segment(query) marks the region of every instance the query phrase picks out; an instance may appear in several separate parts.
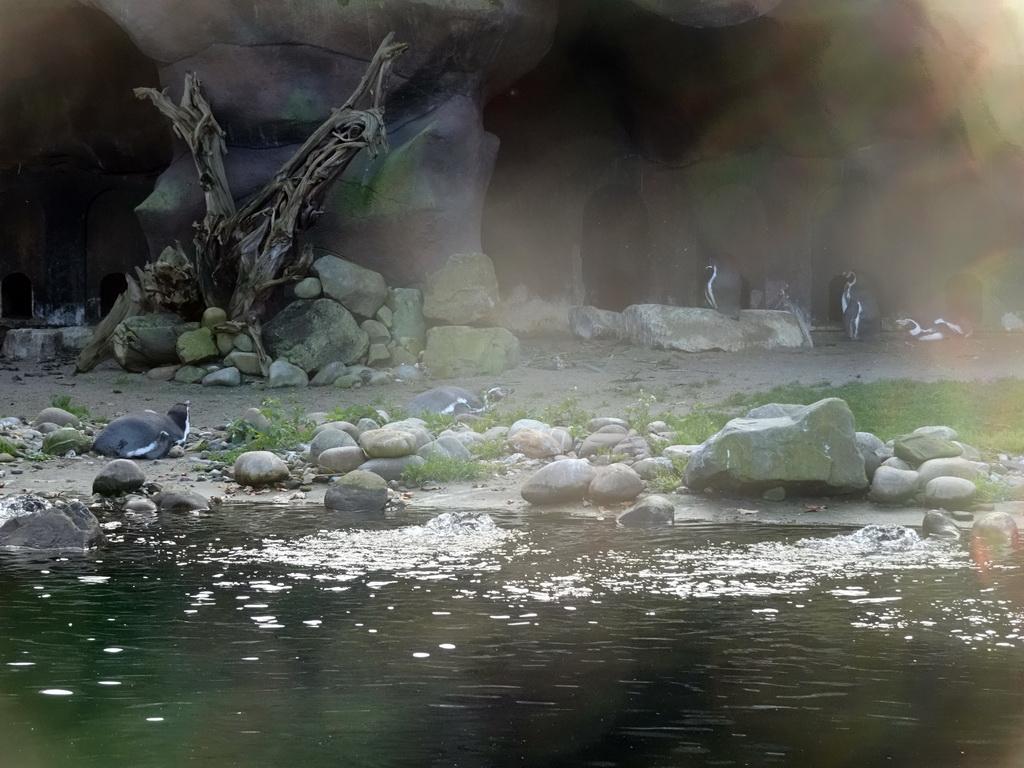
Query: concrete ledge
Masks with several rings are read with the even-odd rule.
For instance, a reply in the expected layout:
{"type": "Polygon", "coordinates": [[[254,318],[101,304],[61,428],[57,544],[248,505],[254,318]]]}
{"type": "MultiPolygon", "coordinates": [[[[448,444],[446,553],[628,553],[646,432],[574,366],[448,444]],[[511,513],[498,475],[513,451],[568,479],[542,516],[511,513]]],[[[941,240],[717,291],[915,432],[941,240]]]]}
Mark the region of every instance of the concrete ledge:
{"type": "Polygon", "coordinates": [[[75,357],[91,341],[94,331],[92,327],[64,327],[62,328],[46,328],[12,329],[6,333],[0,353],[3,358],[14,361],[36,361],[59,357],[75,357]]]}

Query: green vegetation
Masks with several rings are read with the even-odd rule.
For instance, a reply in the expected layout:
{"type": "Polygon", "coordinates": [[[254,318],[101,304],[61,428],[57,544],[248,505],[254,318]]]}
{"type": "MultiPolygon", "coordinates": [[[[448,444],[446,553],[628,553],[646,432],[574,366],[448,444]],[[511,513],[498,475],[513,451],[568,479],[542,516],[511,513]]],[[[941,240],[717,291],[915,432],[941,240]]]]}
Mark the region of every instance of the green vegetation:
{"type": "Polygon", "coordinates": [[[974,481],[978,491],[977,500],[984,503],[1010,501],[1019,498],[1019,490],[1000,480],[992,480],[984,476],[974,481]]]}
{"type": "Polygon", "coordinates": [[[554,426],[566,427],[574,437],[587,433],[587,426],[592,417],[590,413],[584,410],[579,404],[578,397],[570,396],[559,404],[545,407],[538,419],[554,426]]]}
{"type": "Polygon", "coordinates": [[[241,454],[250,451],[264,450],[277,451],[290,450],[310,439],[313,429],[313,423],[293,400],[290,411],[286,411],[278,399],[268,398],[262,401],[260,413],[270,421],[263,429],[244,419],[235,420],[228,425],[227,437],[230,442],[240,444],[238,448],[224,453],[220,457],[226,461],[233,461],[241,454]]]}
{"type": "Polygon", "coordinates": [[[477,459],[484,460],[497,460],[503,458],[507,453],[507,447],[506,440],[502,438],[496,438],[475,443],[470,446],[470,451],[477,459]]]}
{"type": "Polygon", "coordinates": [[[376,408],[368,405],[352,405],[345,407],[336,407],[327,414],[327,421],[346,421],[352,424],[356,424],[361,418],[368,418],[378,422],[380,417],[376,408]]]}
{"type": "Polygon", "coordinates": [[[656,493],[668,493],[677,489],[682,483],[688,461],[686,458],[672,458],[672,468],[660,471],[649,483],[650,489],[656,493]]]}
{"type": "Polygon", "coordinates": [[[80,419],[90,419],[90,414],[87,407],[75,404],[70,396],[66,395],[60,395],[51,397],[50,406],[62,409],[74,415],[80,419]]]}
{"type": "Polygon", "coordinates": [[[417,467],[411,467],[404,472],[403,477],[408,483],[421,484],[429,482],[453,482],[473,480],[478,478],[483,472],[483,467],[476,461],[444,456],[432,456],[426,459],[426,463],[417,467]]]}
{"type": "Polygon", "coordinates": [[[5,438],[0,438],[0,453],[6,453],[12,456],[17,456],[19,452],[19,446],[5,438]]]}

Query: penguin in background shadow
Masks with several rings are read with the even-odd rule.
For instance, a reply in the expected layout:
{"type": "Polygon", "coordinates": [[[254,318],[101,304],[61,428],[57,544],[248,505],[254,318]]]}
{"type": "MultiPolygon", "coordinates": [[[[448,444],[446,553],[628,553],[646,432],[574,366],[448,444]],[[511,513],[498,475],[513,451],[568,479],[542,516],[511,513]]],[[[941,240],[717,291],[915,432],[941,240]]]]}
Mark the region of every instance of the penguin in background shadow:
{"type": "Polygon", "coordinates": [[[739,320],[742,300],[742,277],[730,260],[722,258],[714,258],[706,267],[705,297],[710,307],[735,320],[739,320]]]}
{"type": "Polygon", "coordinates": [[[842,295],[843,325],[847,336],[852,340],[859,341],[877,338],[881,331],[881,318],[878,303],[874,293],[854,271],[848,270],[842,274],[846,279],[842,295]]]}

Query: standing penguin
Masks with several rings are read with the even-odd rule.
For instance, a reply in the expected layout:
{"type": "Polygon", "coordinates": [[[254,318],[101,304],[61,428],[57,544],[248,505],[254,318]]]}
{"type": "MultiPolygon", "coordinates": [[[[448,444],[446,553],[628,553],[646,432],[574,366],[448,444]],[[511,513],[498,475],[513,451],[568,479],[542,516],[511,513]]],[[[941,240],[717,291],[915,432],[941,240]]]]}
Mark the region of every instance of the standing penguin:
{"type": "Polygon", "coordinates": [[[725,259],[715,259],[707,266],[708,276],[705,285],[705,297],[708,303],[712,308],[729,317],[738,320],[740,316],[742,285],[742,278],[731,262],[725,259]]]}
{"type": "Polygon", "coordinates": [[[873,293],[855,273],[851,270],[843,273],[846,280],[842,296],[843,316],[844,329],[851,340],[862,340],[876,338],[881,332],[881,319],[877,301],[873,293]]]}
{"type": "Polygon", "coordinates": [[[189,433],[189,402],[175,404],[165,415],[150,410],[125,415],[112,420],[94,440],[93,449],[102,455],[123,458],[136,458],[159,459],[165,457],[174,445],[183,445],[189,433]]]}

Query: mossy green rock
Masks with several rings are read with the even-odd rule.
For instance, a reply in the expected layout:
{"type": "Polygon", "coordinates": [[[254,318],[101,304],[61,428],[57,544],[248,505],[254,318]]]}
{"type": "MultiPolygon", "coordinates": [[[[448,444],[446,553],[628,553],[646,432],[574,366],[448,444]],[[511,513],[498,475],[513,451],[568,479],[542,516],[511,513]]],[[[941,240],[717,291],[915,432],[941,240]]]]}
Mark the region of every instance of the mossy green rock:
{"type": "Polygon", "coordinates": [[[220,353],[216,344],[212,331],[206,327],[202,327],[195,330],[183,332],[176,341],[176,352],[180,361],[186,365],[193,365],[219,357],[220,353]]]}
{"type": "Polygon", "coordinates": [[[496,375],[508,369],[516,367],[519,362],[519,340],[505,328],[472,328],[465,326],[443,326],[430,329],[427,334],[427,343],[422,360],[435,377],[442,378],[452,378],[487,374],[496,375]]]}
{"type": "Polygon", "coordinates": [[[868,487],[864,460],[857,446],[853,414],[843,399],[829,398],[810,405],[791,408],[774,417],[734,419],[697,449],[688,463],[685,478],[686,486],[698,491],[709,488],[758,493],[777,486],[798,491],[831,492],[854,492],[868,487]]]}
{"type": "Polygon", "coordinates": [[[79,456],[91,450],[92,444],[91,438],[76,429],[68,428],[62,428],[48,434],[43,439],[41,450],[45,455],[63,456],[72,451],[79,456]]]}
{"type": "Polygon", "coordinates": [[[380,512],[388,502],[388,491],[387,482],[377,474],[360,470],[353,470],[342,477],[328,489],[324,499],[324,506],[329,509],[341,511],[380,512]]]}
{"type": "Polygon", "coordinates": [[[895,456],[915,466],[935,458],[952,458],[962,455],[963,447],[939,434],[915,432],[897,437],[894,441],[893,449],[895,456]]]}
{"type": "Polygon", "coordinates": [[[492,261],[484,253],[452,255],[443,268],[430,276],[427,281],[423,293],[423,311],[426,318],[436,323],[458,325],[472,324],[487,325],[493,322],[498,301],[498,284],[492,261]]]}

